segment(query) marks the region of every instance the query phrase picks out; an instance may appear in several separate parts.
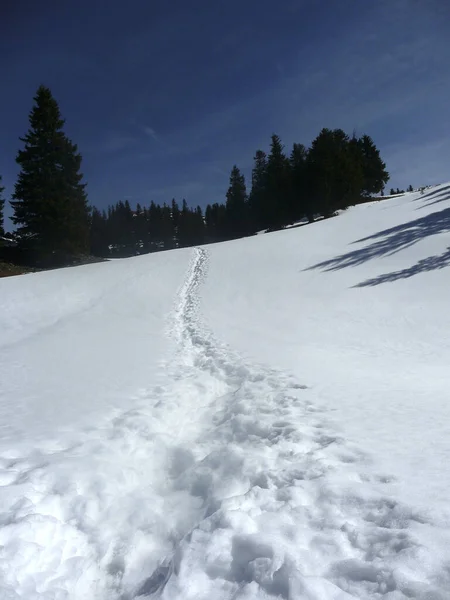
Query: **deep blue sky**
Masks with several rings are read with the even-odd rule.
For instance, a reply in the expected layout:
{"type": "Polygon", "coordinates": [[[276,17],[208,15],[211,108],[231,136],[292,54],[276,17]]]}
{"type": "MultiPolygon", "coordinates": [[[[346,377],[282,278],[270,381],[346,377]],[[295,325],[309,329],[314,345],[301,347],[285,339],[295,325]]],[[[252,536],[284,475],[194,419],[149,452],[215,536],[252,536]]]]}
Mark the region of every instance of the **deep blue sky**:
{"type": "Polygon", "coordinates": [[[14,159],[28,125],[28,115],[37,86],[42,82],[51,88],[66,119],[66,131],[81,150],[90,202],[101,207],[128,196],[132,204],[186,198],[191,205],[224,200],[230,168],[236,162],[248,175],[256,148],[267,149],[271,132],[279,133],[289,152],[293,141],[308,144],[323,126],[372,135],[393,177],[388,187],[434,183],[450,179],[450,3],[446,0],[220,0],[80,0],[73,2],[50,0],[15,2],[7,0],[0,7],[0,133],[0,171],[10,196],[17,171],[14,159]]]}

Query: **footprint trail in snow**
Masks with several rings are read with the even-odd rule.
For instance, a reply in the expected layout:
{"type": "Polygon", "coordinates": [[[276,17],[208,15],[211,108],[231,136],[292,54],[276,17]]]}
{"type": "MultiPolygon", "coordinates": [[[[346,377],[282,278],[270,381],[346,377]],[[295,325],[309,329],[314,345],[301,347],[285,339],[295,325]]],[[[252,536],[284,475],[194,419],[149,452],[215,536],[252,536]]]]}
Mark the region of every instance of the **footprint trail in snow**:
{"type": "Polygon", "coordinates": [[[207,276],[208,252],[202,248],[195,249],[189,271],[179,293],[168,331],[176,349],[157,385],[130,401],[130,410],[117,414],[102,426],[79,432],[78,438],[65,448],[41,447],[29,456],[1,456],[0,545],[0,589],[5,599],[106,599],[159,598],[169,600],[210,600],[270,598],[324,600],[384,598],[388,600],[445,600],[444,590],[450,589],[450,561],[428,556],[426,536],[436,536],[439,531],[432,519],[392,500],[388,493],[389,476],[368,477],[362,465],[370,458],[335,433],[324,412],[312,402],[311,392],[288,375],[263,366],[251,365],[217,341],[202,325],[198,308],[202,280],[207,276]]]}

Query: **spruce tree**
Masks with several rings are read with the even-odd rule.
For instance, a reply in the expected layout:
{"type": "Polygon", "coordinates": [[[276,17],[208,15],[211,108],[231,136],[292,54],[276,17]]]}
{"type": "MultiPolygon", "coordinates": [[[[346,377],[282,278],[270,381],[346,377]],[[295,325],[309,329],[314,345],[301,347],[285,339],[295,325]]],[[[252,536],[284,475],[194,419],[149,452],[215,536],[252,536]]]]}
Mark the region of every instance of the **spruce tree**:
{"type": "Polygon", "coordinates": [[[95,206],[92,210],[90,232],[90,251],[92,255],[100,257],[107,257],[109,253],[108,244],[107,219],[105,211],[100,212],[95,206]]]}
{"type": "Polygon", "coordinates": [[[148,236],[148,220],[147,211],[145,207],[143,208],[138,202],[137,204],[134,219],[134,226],[136,245],[136,252],[139,254],[144,254],[149,251],[148,236]]]}
{"type": "Polygon", "coordinates": [[[0,176],[0,235],[4,235],[4,204],[5,202],[3,196],[4,188],[1,184],[2,180],[1,174],[0,176]]]}
{"type": "Polygon", "coordinates": [[[254,160],[254,165],[252,171],[252,186],[249,198],[249,210],[252,227],[251,228],[253,232],[263,229],[268,227],[265,212],[267,189],[267,156],[264,151],[258,150],[255,155],[254,160]]]}
{"type": "Polygon", "coordinates": [[[241,237],[248,233],[248,207],[246,185],[244,176],[236,165],[234,165],[231,172],[229,187],[226,196],[226,217],[227,237],[230,239],[241,237]]]}
{"type": "Polygon", "coordinates": [[[316,208],[324,217],[329,217],[338,209],[342,209],[358,201],[363,183],[363,175],[361,163],[361,156],[359,148],[355,141],[351,141],[346,133],[340,129],[331,130],[324,128],[314,140],[308,153],[307,164],[309,183],[309,192],[316,208]]]}
{"type": "Polygon", "coordinates": [[[360,150],[362,155],[363,163],[364,182],[363,187],[363,193],[366,195],[378,194],[389,180],[389,174],[386,169],[386,164],[381,160],[380,153],[370,136],[364,135],[359,141],[360,150]]]}
{"type": "Polygon", "coordinates": [[[192,224],[190,211],[188,207],[185,199],[183,199],[182,204],[182,208],[180,212],[179,219],[178,233],[179,247],[187,247],[191,245],[192,233],[191,226],[192,224]]]}
{"type": "Polygon", "coordinates": [[[11,203],[14,213],[11,221],[18,226],[17,231],[22,246],[32,251],[34,259],[62,263],[77,255],[87,252],[89,244],[89,213],[85,188],[80,171],[81,158],[76,145],[72,143],[63,131],[64,121],[61,117],[58,105],[49,88],[40,85],[34,98],[35,103],[29,115],[30,128],[25,136],[19,139],[24,143],[24,148],[17,153],[16,161],[21,168],[11,203]]]}
{"type": "Polygon", "coordinates": [[[178,247],[179,244],[178,231],[180,216],[180,209],[174,197],[171,204],[171,216],[173,224],[174,238],[174,247],[178,247]]]}
{"type": "Polygon", "coordinates": [[[174,223],[173,223],[171,207],[164,203],[161,212],[161,235],[164,249],[173,249],[175,246],[175,238],[174,223]]]}
{"type": "Polygon", "coordinates": [[[205,241],[205,236],[206,230],[205,221],[201,207],[198,205],[193,213],[193,227],[192,225],[193,233],[193,245],[202,245],[205,241]]]}
{"type": "Polygon", "coordinates": [[[267,221],[267,227],[273,229],[277,229],[289,222],[289,178],[290,174],[289,169],[289,162],[284,153],[284,149],[280,137],[274,133],[271,137],[271,150],[267,162],[267,176],[266,180],[267,190],[264,206],[264,214],[267,221]]]}
{"type": "Polygon", "coordinates": [[[311,223],[313,220],[312,213],[309,206],[307,190],[306,163],[307,150],[303,144],[294,143],[292,151],[289,159],[290,167],[290,181],[289,204],[288,210],[289,220],[293,222],[306,216],[311,223]]]}

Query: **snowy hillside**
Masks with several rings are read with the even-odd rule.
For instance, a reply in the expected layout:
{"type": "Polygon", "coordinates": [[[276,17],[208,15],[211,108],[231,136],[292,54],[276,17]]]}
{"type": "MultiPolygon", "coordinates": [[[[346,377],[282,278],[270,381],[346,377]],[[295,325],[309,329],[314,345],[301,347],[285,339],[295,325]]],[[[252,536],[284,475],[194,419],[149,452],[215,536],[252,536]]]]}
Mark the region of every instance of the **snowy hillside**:
{"type": "Polygon", "coordinates": [[[33,600],[162,598],[168,600],[282,599],[315,600],[386,599],[448,600],[450,596],[450,310],[450,184],[353,208],[336,218],[293,229],[231,242],[0,280],[0,598],[33,600]]]}

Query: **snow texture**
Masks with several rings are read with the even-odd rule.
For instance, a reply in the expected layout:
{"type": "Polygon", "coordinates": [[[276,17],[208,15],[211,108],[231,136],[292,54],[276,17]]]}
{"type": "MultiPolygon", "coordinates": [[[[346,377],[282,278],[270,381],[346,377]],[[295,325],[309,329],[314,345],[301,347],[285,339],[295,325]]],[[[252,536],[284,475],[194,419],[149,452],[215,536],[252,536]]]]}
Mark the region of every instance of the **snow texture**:
{"type": "Polygon", "coordinates": [[[0,396],[0,598],[7,600],[119,599],[146,598],[178,600],[284,599],[289,600],[448,600],[450,592],[449,437],[449,336],[448,233],[450,229],[450,185],[353,208],[336,218],[282,232],[210,246],[12,278],[0,282],[0,357],[2,373],[0,396]]]}

